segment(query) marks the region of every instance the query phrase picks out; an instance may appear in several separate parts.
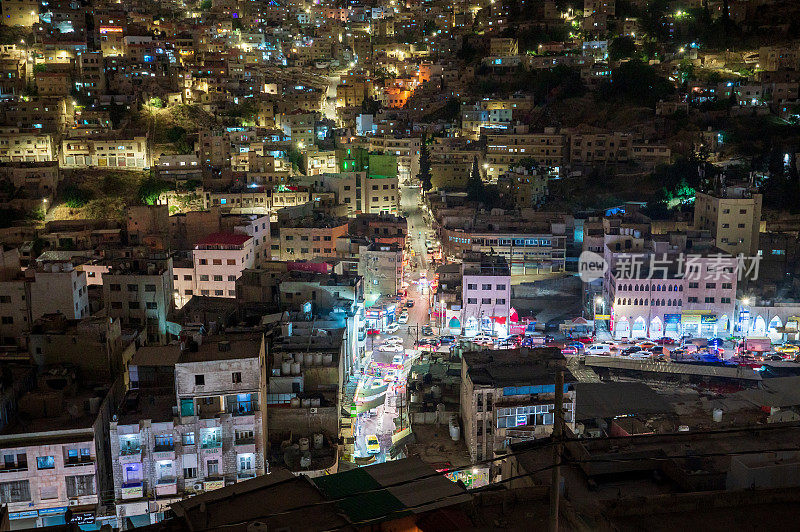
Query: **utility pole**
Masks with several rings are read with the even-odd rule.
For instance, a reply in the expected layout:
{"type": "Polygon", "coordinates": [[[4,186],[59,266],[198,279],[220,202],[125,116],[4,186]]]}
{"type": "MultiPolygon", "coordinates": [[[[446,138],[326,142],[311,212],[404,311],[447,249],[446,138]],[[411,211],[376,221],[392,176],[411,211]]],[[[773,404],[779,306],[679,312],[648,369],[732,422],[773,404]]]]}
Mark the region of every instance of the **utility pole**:
{"type": "Polygon", "coordinates": [[[561,478],[560,469],[562,450],[563,420],[563,399],[564,377],[563,368],[559,365],[556,371],[555,380],[554,423],[551,437],[554,443],[553,450],[553,464],[550,493],[550,504],[549,527],[550,532],[558,532],[559,528],[559,516],[560,482],[561,478]]]}

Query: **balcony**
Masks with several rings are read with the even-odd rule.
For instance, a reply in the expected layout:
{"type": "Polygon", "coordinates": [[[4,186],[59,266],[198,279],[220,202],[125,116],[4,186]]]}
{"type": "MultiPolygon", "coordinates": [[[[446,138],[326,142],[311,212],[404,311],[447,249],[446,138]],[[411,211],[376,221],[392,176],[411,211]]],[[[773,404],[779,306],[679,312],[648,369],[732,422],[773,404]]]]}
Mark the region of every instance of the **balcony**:
{"type": "Polygon", "coordinates": [[[253,401],[246,402],[241,402],[231,403],[226,406],[226,413],[231,414],[235,416],[239,416],[254,415],[258,410],[258,403],[253,401]]]}
{"type": "Polygon", "coordinates": [[[156,496],[162,496],[177,495],[177,483],[175,478],[163,478],[159,479],[155,489],[156,496]]]}
{"type": "Polygon", "coordinates": [[[256,476],[255,470],[242,470],[237,473],[237,482],[241,482],[255,478],[256,476]]]}
{"type": "Polygon", "coordinates": [[[141,448],[124,448],[120,449],[120,455],[119,460],[121,464],[141,462],[141,448]]]}
{"type": "Polygon", "coordinates": [[[144,494],[144,488],[143,483],[141,481],[137,482],[122,483],[121,496],[122,500],[131,499],[142,498],[144,494]]]}
{"type": "Polygon", "coordinates": [[[28,469],[27,465],[21,465],[17,467],[4,467],[0,468],[0,474],[4,473],[23,472],[28,471],[28,469]]]}

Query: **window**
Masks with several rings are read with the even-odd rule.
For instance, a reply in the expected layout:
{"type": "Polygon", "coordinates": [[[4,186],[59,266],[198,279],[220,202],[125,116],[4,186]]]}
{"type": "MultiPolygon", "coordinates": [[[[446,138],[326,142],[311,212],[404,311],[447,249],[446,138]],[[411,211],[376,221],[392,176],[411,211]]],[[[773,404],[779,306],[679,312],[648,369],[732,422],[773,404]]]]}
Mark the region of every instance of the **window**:
{"type": "Polygon", "coordinates": [[[496,300],[496,304],[499,305],[505,305],[506,301],[504,298],[499,298],[497,299],[496,300]]]}
{"type": "Polygon", "coordinates": [[[58,494],[58,486],[40,486],[40,497],[42,500],[53,499],[57,499],[59,495],[58,494]]]}
{"type": "Polygon", "coordinates": [[[173,449],[173,434],[163,434],[154,436],[155,451],[162,450],[169,450],[173,449]]]}
{"type": "Polygon", "coordinates": [[[239,467],[239,471],[251,471],[253,468],[253,454],[245,454],[241,456],[240,454],[238,463],[239,467]]]}
{"type": "Polygon", "coordinates": [[[207,265],[207,259],[200,259],[199,261],[200,265],[207,265]]]}
{"type": "Polygon", "coordinates": [[[152,310],[157,309],[157,303],[155,302],[146,302],[146,308],[152,310]]]}
{"type": "Polygon", "coordinates": [[[227,259],[227,265],[236,265],[236,260],[234,259],[227,259]]]}
{"type": "Polygon", "coordinates": [[[214,476],[219,475],[219,461],[215,459],[216,460],[207,460],[207,472],[208,476],[214,476]]]}
{"type": "Polygon", "coordinates": [[[183,474],[184,478],[190,479],[194,479],[197,478],[197,469],[198,468],[194,467],[183,468],[183,474]]]}
{"type": "Polygon", "coordinates": [[[467,298],[467,303],[470,304],[477,304],[477,298],[467,298]]]}
{"type": "Polygon", "coordinates": [[[21,481],[4,482],[0,483],[0,502],[7,503],[5,504],[30,501],[31,499],[30,489],[28,480],[19,480],[21,481]]]}
{"type": "Polygon", "coordinates": [[[490,290],[492,289],[492,285],[490,284],[482,284],[482,290],[490,290]]]}
{"type": "Polygon", "coordinates": [[[213,278],[214,281],[217,282],[221,282],[223,279],[222,275],[214,275],[213,278]]]}
{"type": "Polygon", "coordinates": [[[497,285],[496,286],[496,290],[504,290],[506,289],[506,285],[504,284],[499,284],[497,285]]]}
{"type": "Polygon", "coordinates": [[[212,263],[214,264],[212,265],[220,265],[222,264],[222,260],[220,259],[213,259],[212,263]]]}
{"type": "Polygon", "coordinates": [[[129,301],[128,304],[129,309],[139,309],[140,307],[138,302],[134,301],[129,301]]]}
{"type": "Polygon", "coordinates": [[[691,282],[690,281],[689,286],[690,289],[697,288],[699,287],[699,283],[697,282],[691,282]]]}
{"type": "Polygon", "coordinates": [[[722,283],[722,288],[725,289],[732,289],[732,283],[722,283]]]}
{"type": "Polygon", "coordinates": [[[13,324],[13,317],[9,316],[2,316],[4,317],[0,318],[0,323],[2,323],[4,325],[8,325],[13,324]]]}
{"type": "Polygon", "coordinates": [[[88,475],[79,475],[66,477],[67,496],[71,498],[85,496],[93,495],[96,493],[95,484],[95,476],[90,474],[88,475]]]}
{"type": "Polygon", "coordinates": [[[698,302],[698,298],[696,297],[688,297],[687,300],[690,303],[696,303],[698,302]]]}
{"type": "Polygon", "coordinates": [[[138,285],[132,284],[128,284],[127,286],[127,290],[130,292],[138,292],[138,285]]]}
{"type": "Polygon", "coordinates": [[[482,298],[481,300],[481,304],[486,305],[490,305],[492,300],[490,299],[492,298],[482,298]]]}
{"type": "Polygon", "coordinates": [[[228,275],[227,280],[230,282],[235,282],[236,280],[236,276],[234,275],[228,275]]]}
{"type": "Polygon", "coordinates": [[[113,291],[121,291],[121,285],[119,284],[111,284],[110,286],[110,290],[113,291]]]}
{"type": "Polygon", "coordinates": [[[203,374],[198,374],[196,375],[195,376],[195,385],[205,385],[205,381],[204,376],[203,374]]]}
{"type": "Polygon", "coordinates": [[[716,287],[716,283],[706,283],[706,289],[715,289],[716,287]]]}
{"type": "Polygon", "coordinates": [[[183,277],[184,281],[191,281],[192,279],[192,275],[184,275],[183,277]]]}
{"type": "Polygon", "coordinates": [[[713,297],[705,297],[705,303],[713,303],[715,302],[715,298],[713,297]]]}
{"type": "Polygon", "coordinates": [[[476,290],[477,288],[477,284],[468,283],[467,287],[469,291],[470,290],[476,290]]]}
{"type": "Polygon", "coordinates": [[[731,298],[726,297],[722,297],[721,299],[721,303],[726,304],[732,303],[731,302],[731,298]]]}
{"type": "Polygon", "coordinates": [[[41,470],[46,469],[55,469],[54,456],[43,456],[41,457],[37,457],[37,469],[41,470]]]}
{"type": "Polygon", "coordinates": [[[214,290],[214,295],[217,296],[223,296],[224,294],[224,290],[216,289],[218,290],[214,290]]]}
{"type": "Polygon", "coordinates": [[[195,433],[193,432],[187,432],[182,435],[182,444],[185,445],[194,445],[195,443],[195,433]]]}
{"type": "Polygon", "coordinates": [[[209,276],[207,275],[200,275],[200,281],[209,281],[209,276]]]}
{"type": "Polygon", "coordinates": [[[242,372],[233,372],[232,375],[232,383],[240,383],[242,382],[241,373],[242,372]]]}
{"type": "Polygon", "coordinates": [[[156,285],[152,284],[149,284],[145,285],[145,292],[156,292],[156,285]]]}

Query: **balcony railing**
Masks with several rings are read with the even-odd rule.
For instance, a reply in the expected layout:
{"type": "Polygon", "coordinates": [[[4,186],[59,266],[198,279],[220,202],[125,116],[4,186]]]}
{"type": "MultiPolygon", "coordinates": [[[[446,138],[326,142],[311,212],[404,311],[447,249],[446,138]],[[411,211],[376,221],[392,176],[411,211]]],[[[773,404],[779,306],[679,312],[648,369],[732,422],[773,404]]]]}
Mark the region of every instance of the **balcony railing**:
{"type": "Polygon", "coordinates": [[[251,402],[241,402],[229,404],[226,407],[226,412],[235,416],[240,415],[252,415],[258,411],[258,403],[250,401],[251,402]]]}
{"type": "Polygon", "coordinates": [[[221,448],[222,446],[222,442],[220,441],[208,441],[210,442],[205,442],[201,444],[201,449],[208,449],[221,448]]]}
{"type": "Polygon", "coordinates": [[[141,448],[139,447],[129,447],[125,448],[121,448],[120,451],[120,455],[123,456],[129,456],[139,454],[141,454],[141,448]]]}
{"type": "Polygon", "coordinates": [[[235,445],[251,445],[255,443],[255,439],[254,436],[252,437],[246,437],[236,438],[235,443],[235,445]]]}
{"type": "Polygon", "coordinates": [[[92,458],[87,459],[75,460],[66,460],[64,465],[67,467],[75,467],[80,466],[93,465],[96,461],[92,458]]]}
{"type": "Polygon", "coordinates": [[[164,444],[160,445],[156,444],[153,448],[154,453],[155,452],[167,452],[174,451],[174,444],[164,444]]]}

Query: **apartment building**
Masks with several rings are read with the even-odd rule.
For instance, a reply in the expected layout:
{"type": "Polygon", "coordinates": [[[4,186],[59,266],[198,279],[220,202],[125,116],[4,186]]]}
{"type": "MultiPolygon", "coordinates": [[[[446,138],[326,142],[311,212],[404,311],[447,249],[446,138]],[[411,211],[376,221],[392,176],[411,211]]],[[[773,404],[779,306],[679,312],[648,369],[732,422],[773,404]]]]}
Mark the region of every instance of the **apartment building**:
{"type": "MultiPolygon", "coordinates": [[[[464,335],[473,336],[482,333],[503,336],[508,334],[511,293],[511,273],[507,262],[503,257],[476,253],[466,253],[462,263],[462,291],[461,295],[462,309],[461,320],[464,335]]],[[[455,328],[451,321],[450,328],[455,328]]]]}
{"type": "Polygon", "coordinates": [[[313,146],[315,141],[315,125],[317,118],[317,112],[298,112],[276,114],[275,118],[276,126],[283,131],[283,133],[289,137],[292,143],[297,149],[302,150],[306,147],[313,146]]]}
{"type": "Polygon", "coordinates": [[[279,234],[278,250],[273,250],[273,259],[277,254],[281,261],[316,260],[336,257],[336,242],[338,238],[347,234],[348,230],[348,218],[339,218],[327,216],[320,213],[316,213],[311,215],[289,221],[280,227],[279,234]]]}
{"type": "Polygon", "coordinates": [[[511,38],[504,38],[494,37],[490,39],[490,56],[501,57],[516,55],[519,53],[517,39],[511,38]]]}
{"type": "Polygon", "coordinates": [[[570,135],[570,164],[579,166],[585,165],[589,166],[597,164],[611,164],[628,161],[632,155],[631,151],[633,139],[630,134],[616,132],[612,133],[574,133],[570,135]]]}
{"type": "Polygon", "coordinates": [[[576,395],[574,384],[577,380],[565,367],[565,359],[556,348],[523,349],[519,350],[498,350],[462,353],[460,406],[466,444],[473,462],[493,459],[496,452],[506,452],[512,443],[549,437],[553,429],[557,371],[564,372],[563,403],[565,424],[574,431],[576,395]]]}
{"type": "Polygon", "coordinates": [[[4,0],[0,6],[0,11],[2,14],[2,24],[6,26],[23,26],[29,28],[39,22],[39,18],[40,2],[36,0],[4,0]]]}
{"type": "Polygon", "coordinates": [[[566,161],[567,151],[565,135],[556,132],[551,128],[546,128],[544,133],[492,134],[487,135],[487,149],[486,160],[488,164],[487,175],[491,180],[495,180],[523,159],[530,158],[537,162],[539,166],[551,167],[556,171],[560,171],[566,161]]]}
{"type": "Polygon", "coordinates": [[[75,515],[86,516],[99,523],[101,515],[97,515],[101,492],[106,489],[104,452],[101,448],[103,425],[108,419],[108,412],[94,392],[79,387],[75,372],[63,367],[63,373],[40,375],[37,387],[18,399],[19,416],[24,416],[26,422],[7,426],[0,433],[0,452],[4,459],[0,474],[0,501],[8,507],[8,516],[13,528],[30,528],[64,523],[64,515],[68,508],[75,515]]]}
{"type": "Polygon", "coordinates": [[[399,207],[400,191],[397,177],[390,177],[370,176],[367,172],[361,171],[354,172],[341,172],[333,174],[323,174],[317,177],[317,181],[323,190],[335,193],[338,203],[347,207],[348,215],[352,216],[360,213],[383,214],[397,214],[399,207]]]}
{"type": "Polygon", "coordinates": [[[8,181],[17,189],[22,189],[29,197],[44,198],[51,198],[55,193],[61,178],[58,163],[54,161],[46,162],[30,162],[0,163],[0,181],[8,181]]]}
{"type": "Polygon", "coordinates": [[[55,160],[56,152],[51,134],[47,133],[29,132],[13,127],[1,127],[0,132],[0,162],[43,162],[55,160]]]}
{"type": "Polygon", "coordinates": [[[138,170],[142,170],[150,167],[152,163],[150,146],[148,137],[142,134],[119,132],[113,132],[95,136],[64,139],[61,144],[61,152],[60,165],[65,168],[82,168],[91,167],[138,170]]]}
{"type": "Polygon", "coordinates": [[[349,222],[349,235],[365,237],[377,243],[393,243],[397,245],[401,248],[405,247],[408,230],[408,226],[406,218],[390,215],[370,214],[367,213],[358,215],[349,222]]]}
{"type": "Polygon", "coordinates": [[[375,300],[382,296],[394,296],[402,289],[403,273],[403,248],[393,244],[385,244],[373,243],[360,246],[359,253],[358,274],[364,278],[365,297],[375,300]]]}
{"type": "Polygon", "coordinates": [[[397,174],[401,181],[415,178],[419,171],[419,159],[421,143],[421,139],[417,138],[397,138],[389,136],[370,137],[370,151],[396,156],[397,162],[397,174]]]}
{"type": "Polygon", "coordinates": [[[695,197],[694,218],[694,228],[710,230],[718,248],[732,255],[737,255],[741,253],[748,257],[755,256],[759,248],[759,236],[761,220],[762,196],[742,187],[726,187],[720,191],[712,193],[697,192],[695,197]]]}
{"type": "Polygon", "coordinates": [[[136,524],[157,520],[165,505],[190,495],[206,492],[265,474],[268,468],[263,449],[263,401],[265,352],[261,334],[235,334],[222,337],[203,338],[201,345],[194,344],[182,352],[175,346],[146,348],[132,360],[131,387],[117,421],[109,423],[115,499],[118,518],[129,518],[136,524]],[[142,379],[148,370],[168,369],[174,366],[174,381],[169,389],[162,383],[142,379]],[[161,502],[154,507],[147,502],[154,499],[161,502]]]}
{"type": "Polygon", "coordinates": [[[498,188],[500,197],[507,200],[510,204],[519,209],[535,207],[544,203],[548,194],[548,185],[549,177],[547,172],[537,169],[530,169],[523,167],[516,167],[498,178],[498,188]]]}
{"type": "Polygon", "coordinates": [[[683,335],[710,338],[732,333],[738,275],[736,258],[713,248],[694,246],[689,250],[669,242],[653,240],[645,243],[642,249],[616,251],[607,245],[604,256],[610,267],[604,276],[602,308],[610,315],[610,328],[616,338],[659,338],[663,336],[679,338],[683,335]]]}
{"type": "MultiPolygon", "coordinates": [[[[214,233],[200,240],[194,247],[193,256],[194,294],[221,297],[236,297],[235,283],[243,270],[254,266],[255,260],[254,238],[248,234],[230,233],[214,233]]],[[[182,271],[179,275],[185,275],[182,271]]]]}
{"type": "Polygon", "coordinates": [[[25,272],[28,283],[30,310],[31,319],[35,320],[46,314],[60,313],[69,319],[81,319],[89,316],[89,305],[86,272],[77,270],[70,261],[53,260],[55,261],[37,262],[33,268],[25,272]]]}
{"type": "Polygon", "coordinates": [[[319,174],[336,172],[337,167],[336,160],[336,155],[335,151],[322,151],[313,146],[304,151],[304,171],[307,176],[319,175],[319,174]]]}
{"type": "Polygon", "coordinates": [[[167,317],[173,306],[173,267],[172,258],[164,256],[153,256],[146,259],[127,259],[114,261],[103,275],[103,297],[106,310],[109,316],[120,319],[126,326],[144,330],[148,344],[167,344],[172,337],[168,329],[167,317]]]}
{"type": "MultiPolygon", "coordinates": [[[[19,131],[26,133],[53,133],[62,132],[68,127],[73,126],[74,108],[70,98],[37,96],[4,103],[3,107],[4,113],[4,123],[19,128],[19,131]]],[[[37,146],[35,142],[28,144],[26,138],[24,143],[20,143],[20,146],[37,146]]]]}

